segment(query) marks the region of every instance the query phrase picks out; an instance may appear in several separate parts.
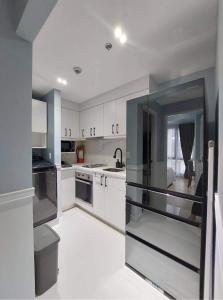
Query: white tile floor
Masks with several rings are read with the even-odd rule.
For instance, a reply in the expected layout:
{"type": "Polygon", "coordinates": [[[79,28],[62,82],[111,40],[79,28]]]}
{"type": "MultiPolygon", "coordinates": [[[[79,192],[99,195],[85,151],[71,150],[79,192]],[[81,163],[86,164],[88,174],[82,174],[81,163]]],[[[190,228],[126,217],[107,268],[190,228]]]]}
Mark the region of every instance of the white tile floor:
{"type": "Polygon", "coordinates": [[[54,228],[61,237],[59,248],[59,268],[60,270],[57,283],[39,298],[42,299],[134,299],[151,299],[164,300],[168,299],[144,280],[124,265],[125,257],[125,240],[124,236],[76,207],[63,214],[58,225],[57,224],[54,228]]]}

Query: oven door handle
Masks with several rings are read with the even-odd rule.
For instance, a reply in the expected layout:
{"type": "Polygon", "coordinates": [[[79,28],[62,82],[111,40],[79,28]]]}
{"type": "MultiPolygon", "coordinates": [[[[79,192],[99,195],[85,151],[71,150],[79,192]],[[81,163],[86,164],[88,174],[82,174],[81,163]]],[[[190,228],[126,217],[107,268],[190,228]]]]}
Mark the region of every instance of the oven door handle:
{"type": "Polygon", "coordinates": [[[79,179],[75,178],[75,181],[83,183],[89,185],[93,185],[91,184],[93,183],[89,182],[79,179]]]}

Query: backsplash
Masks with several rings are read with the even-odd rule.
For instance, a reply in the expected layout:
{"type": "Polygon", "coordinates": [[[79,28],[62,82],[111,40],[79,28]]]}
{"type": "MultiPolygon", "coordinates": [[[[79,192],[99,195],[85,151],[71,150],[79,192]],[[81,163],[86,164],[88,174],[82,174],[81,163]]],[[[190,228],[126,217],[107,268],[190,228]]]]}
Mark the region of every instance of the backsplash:
{"type": "MultiPolygon", "coordinates": [[[[117,147],[121,147],[123,154],[123,161],[125,164],[126,160],[126,139],[99,139],[95,140],[89,140],[84,142],[85,150],[85,161],[88,163],[104,163],[111,166],[115,166],[116,161],[117,160],[113,158],[114,152],[117,147]]],[[[117,157],[120,161],[120,152],[117,153],[117,157]]]]}

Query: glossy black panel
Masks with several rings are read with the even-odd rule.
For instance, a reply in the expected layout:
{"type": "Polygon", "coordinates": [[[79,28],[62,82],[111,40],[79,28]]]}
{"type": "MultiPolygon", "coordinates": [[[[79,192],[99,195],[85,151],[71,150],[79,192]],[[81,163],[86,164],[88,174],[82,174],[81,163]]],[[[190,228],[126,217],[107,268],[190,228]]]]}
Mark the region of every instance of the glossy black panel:
{"type": "Polygon", "coordinates": [[[179,219],[179,220],[198,227],[202,221],[202,203],[184,198],[147,190],[128,185],[127,184],[126,194],[126,198],[128,202],[132,202],[140,205],[145,208],[147,208],[153,211],[170,217],[174,219],[179,219]]]}
{"type": "Polygon", "coordinates": [[[131,204],[127,204],[126,209],[126,217],[127,221],[126,227],[126,231],[155,246],[170,254],[192,266],[199,269],[200,265],[201,232],[201,229],[185,223],[165,216],[146,209],[131,204]]]}
{"type": "Polygon", "coordinates": [[[127,156],[126,158],[127,162],[126,166],[127,172],[127,181],[129,181],[141,184],[147,185],[148,177],[148,163],[149,159],[148,144],[148,124],[149,120],[148,111],[148,96],[144,96],[127,102],[127,156]]]}
{"type": "Polygon", "coordinates": [[[199,274],[191,270],[183,265],[153,249],[149,247],[135,239],[127,235],[126,238],[126,263],[131,267],[135,269],[139,273],[150,280],[173,297],[177,299],[199,299],[199,274]]]}
{"type": "Polygon", "coordinates": [[[193,82],[174,87],[128,102],[127,107],[127,182],[131,182],[141,184],[145,186],[159,188],[190,195],[204,196],[203,171],[204,141],[204,85],[203,80],[198,80],[193,82]]]}

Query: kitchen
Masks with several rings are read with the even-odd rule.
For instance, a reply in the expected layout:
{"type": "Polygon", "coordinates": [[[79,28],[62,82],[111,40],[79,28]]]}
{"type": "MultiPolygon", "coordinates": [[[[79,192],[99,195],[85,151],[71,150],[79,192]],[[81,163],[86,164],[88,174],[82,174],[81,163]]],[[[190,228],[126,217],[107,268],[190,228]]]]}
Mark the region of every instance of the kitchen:
{"type": "Polygon", "coordinates": [[[16,6],[7,4],[2,0],[0,14],[13,17],[1,19],[5,26],[1,36],[11,52],[0,46],[0,57],[4,67],[8,72],[0,85],[4,95],[0,113],[3,156],[0,171],[0,233],[4,240],[0,262],[0,298],[83,299],[216,299],[221,293],[221,255],[213,245],[221,245],[221,214],[219,209],[221,193],[220,185],[221,159],[218,166],[218,127],[222,96],[220,87],[221,70],[219,63],[221,41],[217,35],[222,9],[217,0],[182,1],[181,8],[176,0],[170,2],[149,0],[132,1],[118,0],[113,2],[97,0],[48,0],[41,3],[35,0],[18,1],[16,6]],[[7,79],[17,84],[16,88],[7,88],[7,79]],[[17,257],[12,253],[9,249],[17,249],[17,257]]]}

